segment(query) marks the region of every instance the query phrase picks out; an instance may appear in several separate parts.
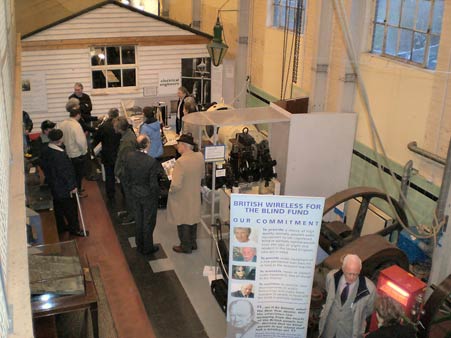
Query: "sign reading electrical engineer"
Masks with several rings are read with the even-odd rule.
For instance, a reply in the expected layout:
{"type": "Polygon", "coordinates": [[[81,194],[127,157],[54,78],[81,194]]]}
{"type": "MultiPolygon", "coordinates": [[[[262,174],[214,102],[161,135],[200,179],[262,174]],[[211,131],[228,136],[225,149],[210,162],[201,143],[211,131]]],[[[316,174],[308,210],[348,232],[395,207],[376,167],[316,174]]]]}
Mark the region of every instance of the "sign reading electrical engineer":
{"type": "Polygon", "coordinates": [[[297,197],[265,195],[250,195],[232,194],[231,201],[229,274],[227,324],[227,338],[306,338],[307,332],[310,300],[317,249],[325,198],[297,197]]]}
{"type": "Polygon", "coordinates": [[[176,94],[178,89],[181,85],[181,76],[180,72],[175,71],[160,71],[159,74],[158,90],[158,94],[159,96],[166,95],[174,95],[176,94]]]}

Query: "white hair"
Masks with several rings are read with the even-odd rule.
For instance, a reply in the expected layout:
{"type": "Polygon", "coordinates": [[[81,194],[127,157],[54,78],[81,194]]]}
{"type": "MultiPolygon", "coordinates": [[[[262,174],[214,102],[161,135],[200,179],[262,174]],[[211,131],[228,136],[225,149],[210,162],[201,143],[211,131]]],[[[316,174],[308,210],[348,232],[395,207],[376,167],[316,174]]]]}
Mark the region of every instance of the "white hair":
{"type": "Polygon", "coordinates": [[[342,268],[343,268],[350,262],[354,262],[359,264],[361,270],[362,266],[362,262],[359,256],[354,254],[348,254],[344,256],[342,264],[342,268]]]}

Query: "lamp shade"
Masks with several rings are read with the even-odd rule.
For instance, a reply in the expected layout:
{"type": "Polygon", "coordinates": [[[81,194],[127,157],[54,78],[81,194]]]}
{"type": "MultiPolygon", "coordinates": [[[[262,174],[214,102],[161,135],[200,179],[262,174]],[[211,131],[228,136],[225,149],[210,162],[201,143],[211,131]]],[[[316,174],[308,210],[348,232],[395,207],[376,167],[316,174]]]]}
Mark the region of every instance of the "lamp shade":
{"type": "Polygon", "coordinates": [[[214,36],[211,42],[207,45],[207,49],[211,58],[212,62],[214,66],[219,66],[222,62],[225,55],[228,49],[228,45],[222,41],[222,36],[223,28],[220,22],[218,16],[214,29],[214,36]]]}

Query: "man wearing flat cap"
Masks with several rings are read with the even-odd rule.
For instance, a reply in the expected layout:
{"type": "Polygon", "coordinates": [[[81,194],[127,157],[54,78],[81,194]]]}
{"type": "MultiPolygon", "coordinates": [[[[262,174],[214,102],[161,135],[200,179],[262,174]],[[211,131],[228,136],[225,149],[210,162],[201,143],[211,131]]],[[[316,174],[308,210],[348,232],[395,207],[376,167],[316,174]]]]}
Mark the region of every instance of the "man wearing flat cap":
{"type": "Polygon", "coordinates": [[[180,240],[180,244],[172,247],[174,251],[180,253],[190,253],[197,248],[196,238],[197,236],[197,225],[200,221],[201,215],[201,202],[200,191],[201,181],[204,176],[205,170],[204,160],[202,154],[193,150],[195,145],[193,138],[191,134],[182,134],[178,140],[177,151],[182,155],[176,162],[173,169],[171,186],[169,191],[167,211],[168,223],[177,225],[178,235],[180,240]]]}
{"type": "Polygon", "coordinates": [[[49,139],[48,137],[49,133],[56,125],[55,123],[49,120],[46,120],[41,123],[41,132],[39,137],[33,142],[32,147],[33,148],[32,152],[34,157],[37,157],[37,163],[41,168],[44,172],[43,163],[41,160],[42,157],[45,157],[45,153],[46,153],[48,149],[49,139]]]}
{"type": "Polygon", "coordinates": [[[84,236],[83,231],[80,231],[77,208],[75,197],[77,190],[77,182],[74,169],[71,161],[65,151],[62,147],[63,143],[63,132],[59,129],[53,129],[48,133],[49,141],[48,150],[41,159],[44,163],[45,175],[53,197],[54,213],[59,234],[68,230],[71,235],[80,236],[84,236]]]}

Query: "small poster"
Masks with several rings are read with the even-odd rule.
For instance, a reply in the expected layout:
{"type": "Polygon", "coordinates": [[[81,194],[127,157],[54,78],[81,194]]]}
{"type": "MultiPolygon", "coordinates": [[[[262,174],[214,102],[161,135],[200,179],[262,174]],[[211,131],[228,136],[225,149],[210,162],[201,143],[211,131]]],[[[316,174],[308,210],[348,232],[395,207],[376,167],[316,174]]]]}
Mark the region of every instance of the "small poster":
{"type": "Polygon", "coordinates": [[[199,57],[197,58],[182,59],[181,69],[182,77],[182,85],[187,89],[191,96],[195,99],[196,103],[203,106],[211,102],[211,60],[207,57],[199,57]]]}
{"type": "Polygon", "coordinates": [[[174,71],[160,71],[159,73],[158,90],[158,95],[160,96],[169,95],[173,95],[177,94],[177,90],[181,85],[181,76],[180,72],[174,71]]]}
{"type": "Polygon", "coordinates": [[[205,153],[204,158],[205,156],[205,162],[216,162],[225,161],[225,154],[226,150],[225,145],[216,145],[212,146],[206,146],[205,149],[205,153]]]}
{"type": "Polygon", "coordinates": [[[47,112],[47,95],[46,76],[46,72],[36,72],[32,73],[22,73],[22,103],[23,109],[29,113],[36,113],[47,112]]]}
{"type": "Polygon", "coordinates": [[[231,199],[229,276],[227,318],[227,338],[234,338],[238,336],[244,338],[305,338],[307,334],[310,300],[324,204],[324,198],[262,195],[232,194],[231,199]]]}

